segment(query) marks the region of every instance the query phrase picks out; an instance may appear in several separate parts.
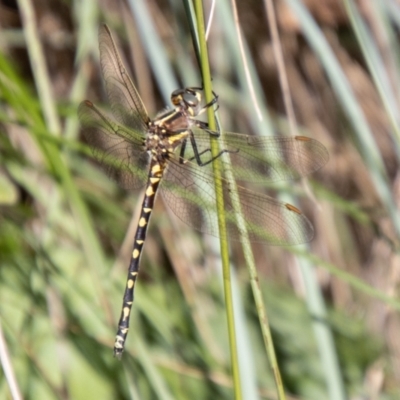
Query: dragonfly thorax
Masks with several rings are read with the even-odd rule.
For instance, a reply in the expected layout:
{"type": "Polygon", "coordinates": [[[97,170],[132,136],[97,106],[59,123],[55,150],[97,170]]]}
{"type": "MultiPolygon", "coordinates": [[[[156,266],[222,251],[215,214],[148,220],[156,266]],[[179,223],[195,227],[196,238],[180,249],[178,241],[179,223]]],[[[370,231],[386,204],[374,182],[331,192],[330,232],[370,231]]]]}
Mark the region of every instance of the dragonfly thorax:
{"type": "Polygon", "coordinates": [[[167,129],[163,126],[153,122],[150,123],[146,139],[146,149],[149,153],[153,159],[161,163],[165,163],[170,156],[188,135],[190,131],[186,130],[181,132],[177,132],[167,129]]]}

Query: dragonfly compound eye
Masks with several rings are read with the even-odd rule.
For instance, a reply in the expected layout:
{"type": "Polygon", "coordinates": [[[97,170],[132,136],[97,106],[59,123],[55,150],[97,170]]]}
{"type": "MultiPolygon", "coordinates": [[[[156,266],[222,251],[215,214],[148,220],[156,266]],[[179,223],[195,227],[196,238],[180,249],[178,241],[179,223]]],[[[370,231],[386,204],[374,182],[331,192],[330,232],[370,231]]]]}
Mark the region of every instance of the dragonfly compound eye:
{"type": "Polygon", "coordinates": [[[198,96],[197,96],[190,91],[186,91],[183,95],[183,99],[182,100],[184,104],[185,109],[191,111],[189,111],[191,115],[198,115],[200,110],[200,102],[198,96]]]}
{"type": "Polygon", "coordinates": [[[184,90],[182,89],[178,89],[174,91],[173,91],[171,95],[171,101],[174,106],[178,106],[183,104],[182,103],[185,101],[183,100],[184,90]]]}

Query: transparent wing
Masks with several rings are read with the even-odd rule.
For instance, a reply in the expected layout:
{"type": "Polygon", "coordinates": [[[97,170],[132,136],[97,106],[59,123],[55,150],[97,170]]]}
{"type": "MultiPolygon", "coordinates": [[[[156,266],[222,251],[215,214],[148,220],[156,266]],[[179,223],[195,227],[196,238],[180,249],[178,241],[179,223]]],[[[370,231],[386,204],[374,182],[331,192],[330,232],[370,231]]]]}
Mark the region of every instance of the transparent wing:
{"type": "MultiPolygon", "coordinates": [[[[218,224],[216,214],[216,201],[214,181],[209,166],[199,167],[191,161],[181,165],[177,160],[171,159],[168,166],[161,184],[161,193],[166,202],[178,218],[194,228],[208,234],[219,237],[218,224]]],[[[278,201],[268,196],[250,191],[242,187],[238,187],[238,197],[245,225],[251,241],[264,242],[275,245],[283,245],[304,243],[310,241],[313,237],[314,232],[311,223],[299,210],[292,206],[278,201]]],[[[223,180],[222,191],[227,222],[227,228],[230,238],[234,240],[240,240],[241,229],[237,224],[237,214],[231,200],[231,185],[227,180],[223,180]]]]}
{"type": "Polygon", "coordinates": [[[143,133],[139,132],[120,126],[108,118],[95,106],[90,101],[86,100],[79,105],[78,111],[78,115],[86,141],[91,145],[94,158],[98,161],[109,176],[120,184],[124,188],[129,189],[142,187],[147,181],[149,158],[144,146],[145,140],[143,133]]]}
{"type": "MultiPolygon", "coordinates": [[[[218,139],[220,150],[228,150],[230,156],[233,173],[236,179],[248,182],[260,182],[296,179],[312,173],[318,170],[327,163],[329,156],[325,147],[318,141],[304,136],[288,137],[252,136],[228,132],[224,132],[218,139]]],[[[211,152],[206,150],[210,148],[210,134],[218,133],[194,127],[193,132],[197,148],[203,162],[211,159],[211,152]]],[[[188,143],[184,158],[189,159],[194,158],[194,148],[188,143]]],[[[221,157],[223,168],[225,163],[221,157]]]]}
{"type": "Polygon", "coordinates": [[[100,59],[103,76],[105,81],[106,89],[112,112],[116,120],[123,125],[137,130],[146,131],[149,120],[148,114],[143,103],[122,62],[110,31],[106,25],[102,25],[99,30],[99,37],[100,59]]]}

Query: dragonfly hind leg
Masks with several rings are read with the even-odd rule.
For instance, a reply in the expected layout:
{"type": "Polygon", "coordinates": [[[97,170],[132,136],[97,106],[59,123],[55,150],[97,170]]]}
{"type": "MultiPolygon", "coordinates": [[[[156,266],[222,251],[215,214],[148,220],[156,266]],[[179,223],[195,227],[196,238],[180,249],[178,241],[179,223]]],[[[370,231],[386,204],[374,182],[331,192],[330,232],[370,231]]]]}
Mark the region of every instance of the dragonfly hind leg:
{"type": "Polygon", "coordinates": [[[190,140],[193,148],[194,156],[187,159],[184,158],[184,154],[186,149],[187,140],[183,141],[181,147],[179,158],[179,163],[184,164],[191,161],[196,160],[197,165],[201,166],[206,166],[225,153],[238,153],[240,149],[232,150],[224,149],[220,151],[217,155],[212,157],[206,161],[201,160],[201,156],[208,152],[212,153],[211,152],[211,148],[207,148],[199,152],[195,138],[192,132],[190,135],[190,140]]]}

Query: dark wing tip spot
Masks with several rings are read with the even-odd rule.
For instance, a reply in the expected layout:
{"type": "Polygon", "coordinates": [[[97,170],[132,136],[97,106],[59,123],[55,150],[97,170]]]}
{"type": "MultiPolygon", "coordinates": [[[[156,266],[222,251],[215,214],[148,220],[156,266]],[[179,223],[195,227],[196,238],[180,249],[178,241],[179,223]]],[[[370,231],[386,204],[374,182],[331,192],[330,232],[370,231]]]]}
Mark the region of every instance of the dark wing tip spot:
{"type": "Polygon", "coordinates": [[[296,207],[288,203],[286,203],[285,206],[289,211],[292,211],[300,215],[304,214],[296,207]]]}

